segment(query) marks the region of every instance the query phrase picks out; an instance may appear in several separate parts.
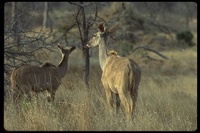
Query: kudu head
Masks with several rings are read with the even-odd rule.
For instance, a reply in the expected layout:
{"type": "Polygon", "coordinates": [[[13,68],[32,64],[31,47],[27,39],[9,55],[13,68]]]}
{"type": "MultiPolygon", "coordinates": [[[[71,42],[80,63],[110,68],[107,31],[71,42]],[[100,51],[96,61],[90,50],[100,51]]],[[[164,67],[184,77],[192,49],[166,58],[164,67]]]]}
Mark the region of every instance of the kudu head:
{"type": "Polygon", "coordinates": [[[107,37],[113,32],[116,31],[117,27],[118,29],[118,25],[112,26],[111,28],[107,29],[102,22],[101,24],[99,24],[98,28],[98,32],[96,32],[93,36],[88,42],[86,46],[89,47],[95,47],[99,46],[100,42],[102,41],[106,41],[107,37]]]}
{"type": "Polygon", "coordinates": [[[71,48],[65,48],[58,43],[57,48],[58,46],[58,48],[62,54],[62,56],[67,55],[69,55],[72,51],[76,49],[76,47],[74,46],[69,47],[71,48]]]}

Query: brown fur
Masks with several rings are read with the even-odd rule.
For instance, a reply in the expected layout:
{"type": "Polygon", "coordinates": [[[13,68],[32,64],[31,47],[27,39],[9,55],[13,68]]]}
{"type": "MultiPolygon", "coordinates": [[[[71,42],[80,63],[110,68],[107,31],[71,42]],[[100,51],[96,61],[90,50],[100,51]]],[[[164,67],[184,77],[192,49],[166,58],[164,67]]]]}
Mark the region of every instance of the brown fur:
{"type": "Polygon", "coordinates": [[[109,51],[108,54],[108,56],[112,56],[113,55],[118,56],[117,52],[115,51],[109,51]]]}
{"type": "Polygon", "coordinates": [[[36,93],[41,92],[47,90],[50,96],[48,96],[48,101],[54,101],[55,95],[56,90],[57,90],[61,83],[61,80],[64,76],[67,70],[67,65],[69,54],[75,49],[74,45],[71,49],[66,49],[59,45],[58,46],[58,47],[60,50],[63,56],[63,57],[58,67],[49,62],[43,63],[43,65],[39,66],[23,65],[13,70],[12,74],[11,75],[11,85],[13,97],[13,100],[18,100],[23,94],[27,94],[30,100],[31,96],[31,91],[36,93]]]}
{"type": "Polygon", "coordinates": [[[141,79],[141,72],[139,66],[133,60],[126,57],[122,57],[118,56],[116,52],[112,51],[111,50],[108,54],[106,45],[107,46],[106,42],[108,35],[116,31],[117,27],[117,25],[112,27],[108,29],[102,24],[101,23],[98,27],[99,31],[93,35],[93,37],[88,41],[87,46],[88,47],[95,47],[99,46],[99,60],[100,66],[102,70],[103,71],[101,80],[105,90],[106,94],[106,96],[109,107],[114,107],[113,97],[115,94],[116,98],[116,105],[117,111],[121,100],[121,102],[125,109],[127,118],[130,120],[130,119],[133,114],[133,110],[134,110],[137,98],[139,84],[141,79]]]}
{"type": "MultiPolygon", "coordinates": [[[[130,117],[130,115],[133,115],[133,111],[135,107],[137,96],[138,87],[141,79],[141,73],[140,69],[136,63],[132,60],[126,57],[124,57],[110,56],[106,61],[106,65],[104,70],[103,71],[101,80],[103,85],[106,92],[107,99],[109,104],[113,107],[113,94],[115,94],[118,100],[120,98],[122,104],[125,108],[127,116],[128,117],[130,117]]],[[[116,105],[118,110],[118,108],[120,103],[117,101],[116,105]]]]}
{"type": "Polygon", "coordinates": [[[41,65],[39,66],[42,67],[57,67],[55,65],[50,62],[47,61],[45,62],[41,65]]]}

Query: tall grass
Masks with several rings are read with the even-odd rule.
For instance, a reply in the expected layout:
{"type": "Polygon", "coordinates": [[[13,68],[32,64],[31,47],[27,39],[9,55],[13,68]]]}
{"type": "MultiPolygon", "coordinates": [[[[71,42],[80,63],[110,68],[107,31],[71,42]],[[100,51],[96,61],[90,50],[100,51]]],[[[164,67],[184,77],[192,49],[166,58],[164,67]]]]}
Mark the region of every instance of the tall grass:
{"type": "Polygon", "coordinates": [[[81,67],[75,68],[70,62],[69,66],[68,73],[63,80],[61,85],[56,93],[55,103],[48,103],[43,93],[40,93],[38,101],[32,100],[31,102],[24,100],[18,105],[18,112],[12,103],[10,95],[6,97],[4,103],[4,129],[11,131],[33,131],[94,131],[142,131],[193,131],[197,129],[197,74],[196,59],[197,61],[196,51],[190,50],[185,50],[184,52],[176,51],[165,53],[173,55],[173,59],[168,60],[156,65],[154,61],[148,62],[136,57],[136,60],[141,67],[142,71],[142,77],[138,93],[138,98],[134,114],[134,118],[132,122],[125,122],[124,110],[122,106],[116,118],[112,113],[109,113],[105,96],[105,93],[100,80],[101,76],[101,71],[98,64],[91,67],[89,84],[91,89],[87,89],[84,85],[81,67]]]}

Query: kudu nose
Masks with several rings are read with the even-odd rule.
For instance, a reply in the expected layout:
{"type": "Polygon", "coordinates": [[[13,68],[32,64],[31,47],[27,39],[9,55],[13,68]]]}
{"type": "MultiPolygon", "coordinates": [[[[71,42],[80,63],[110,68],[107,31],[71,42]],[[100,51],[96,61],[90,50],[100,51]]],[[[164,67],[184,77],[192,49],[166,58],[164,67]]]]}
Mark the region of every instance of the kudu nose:
{"type": "Polygon", "coordinates": [[[85,46],[89,48],[91,46],[89,44],[85,44],[87,45],[85,46]]]}

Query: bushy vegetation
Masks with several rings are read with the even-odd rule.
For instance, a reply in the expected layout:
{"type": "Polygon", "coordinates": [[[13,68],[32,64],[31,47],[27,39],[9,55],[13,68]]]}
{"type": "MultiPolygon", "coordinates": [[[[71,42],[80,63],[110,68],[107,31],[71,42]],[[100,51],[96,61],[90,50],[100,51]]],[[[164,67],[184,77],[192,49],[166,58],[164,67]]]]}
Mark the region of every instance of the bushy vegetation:
{"type": "Polygon", "coordinates": [[[193,34],[189,31],[184,31],[176,34],[176,39],[180,41],[182,40],[190,46],[194,46],[195,45],[193,41],[192,42],[193,36],[193,34]]]}

